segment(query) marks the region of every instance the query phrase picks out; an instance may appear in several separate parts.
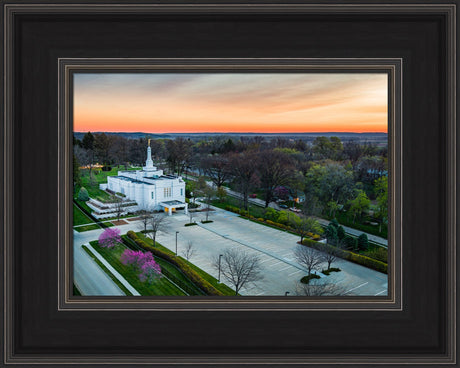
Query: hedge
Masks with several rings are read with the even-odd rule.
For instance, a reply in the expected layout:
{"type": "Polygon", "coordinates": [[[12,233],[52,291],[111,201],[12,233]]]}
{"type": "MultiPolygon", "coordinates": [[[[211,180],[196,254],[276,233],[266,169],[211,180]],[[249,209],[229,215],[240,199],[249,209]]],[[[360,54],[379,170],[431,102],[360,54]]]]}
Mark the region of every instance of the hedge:
{"type": "Polygon", "coordinates": [[[323,251],[327,249],[334,249],[338,257],[342,258],[375,270],[386,274],[388,273],[387,268],[388,267],[386,263],[377,260],[361,255],[326,244],[317,242],[309,239],[304,239],[302,244],[318,250],[323,251]]]}
{"type": "Polygon", "coordinates": [[[162,258],[176,266],[196,285],[208,295],[218,296],[222,296],[223,294],[197,273],[188,265],[184,261],[178,257],[169,254],[146,243],[138,237],[134,231],[130,230],[126,235],[131,239],[140,247],[145,250],[152,252],[153,255],[162,258]]]}

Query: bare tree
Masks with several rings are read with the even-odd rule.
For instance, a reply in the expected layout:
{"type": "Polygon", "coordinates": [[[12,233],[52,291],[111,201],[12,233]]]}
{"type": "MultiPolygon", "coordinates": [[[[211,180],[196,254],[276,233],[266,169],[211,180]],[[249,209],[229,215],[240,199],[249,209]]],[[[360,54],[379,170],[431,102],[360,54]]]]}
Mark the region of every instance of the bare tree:
{"type": "Polygon", "coordinates": [[[187,261],[189,261],[195,254],[196,256],[196,250],[194,247],[193,241],[188,241],[187,244],[182,252],[182,254],[187,261]]]}
{"type": "Polygon", "coordinates": [[[147,231],[147,227],[149,224],[149,220],[152,215],[152,212],[147,211],[143,210],[140,214],[139,217],[142,224],[142,228],[144,233],[148,232],[147,231]]]}
{"type": "Polygon", "coordinates": [[[258,171],[260,176],[261,185],[265,192],[265,207],[268,207],[269,203],[274,199],[274,191],[276,187],[289,184],[294,174],[294,167],[292,158],[282,152],[271,150],[267,150],[259,152],[257,162],[258,171]]]}
{"type": "Polygon", "coordinates": [[[222,253],[222,259],[220,263],[218,255],[214,260],[213,265],[216,270],[219,270],[226,280],[234,286],[235,290],[235,295],[238,295],[238,293],[243,286],[249,283],[258,281],[264,278],[261,272],[261,265],[259,257],[241,250],[229,248],[222,253]]]}
{"type": "Polygon", "coordinates": [[[298,262],[307,269],[308,275],[309,277],[312,271],[318,270],[319,266],[322,262],[322,258],[321,253],[313,249],[306,246],[299,245],[295,250],[294,254],[298,262]]]}
{"type": "Polygon", "coordinates": [[[346,292],[344,288],[336,284],[331,283],[320,280],[311,280],[308,284],[298,283],[296,287],[296,295],[301,296],[342,296],[346,294],[349,295],[353,295],[346,292]]]}
{"type": "Polygon", "coordinates": [[[124,199],[117,196],[112,196],[111,198],[115,205],[114,207],[117,218],[117,221],[119,221],[122,214],[123,214],[124,210],[124,199]]]}
{"type": "Polygon", "coordinates": [[[211,210],[210,205],[211,207],[211,202],[212,198],[216,195],[216,190],[214,189],[210,186],[206,185],[206,187],[202,189],[202,194],[203,194],[205,198],[206,208],[205,206],[206,216],[206,221],[208,221],[209,215],[209,211],[211,210]]]}
{"type": "Polygon", "coordinates": [[[257,180],[256,169],[256,165],[255,154],[250,152],[243,152],[238,154],[234,154],[230,157],[229,166],[231,170],[232,174],[237,185],[239,190],[243,197],[243,205],[245,210],[248,210],[248,197],[250,189],[255,185],[253,185],[257,180]]]}
{"type": "Polygon", "coordinates": [[[155,242],[157,232],[162,230],[163,228],[165,218],[163,215],[159,214],[153,214],[149,217],[148,222],[148,227],[149,225],[151,231],[148,233],[152,240],[153,247],[156,243],[156,240],[155,242]]]}
{"type": "Polygon", "coordinates": [[[337,257],[337,251],[336,247],[326,245],[325,249],[323,251],[322,260],[328,264],[328,266],[327,270],[330,270],[331,266],[332,263],[336,261],[337,257]]]}
{"type": "Polygon", "coordinates": [[[200,165],[204,172],[211,180],[215,184],[217,188],[220,188],[231,176],[228,157],[224,155],[219,155],[215,154],[217,155],[208,156],[202,159],[200,165]]]}

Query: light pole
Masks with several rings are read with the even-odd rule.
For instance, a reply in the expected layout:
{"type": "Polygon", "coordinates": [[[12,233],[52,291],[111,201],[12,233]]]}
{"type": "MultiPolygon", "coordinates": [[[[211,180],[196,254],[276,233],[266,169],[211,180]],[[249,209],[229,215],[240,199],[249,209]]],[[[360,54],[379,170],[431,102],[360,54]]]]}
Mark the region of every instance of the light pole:
{"type": "Polygon", "coordinates": [[[221,259],[223,255],[221,253],[219,256],[219,261],[218,276],[218,282],[220,283],[221,267],[221,259]]]}
{"type": "Polygon", "coordinates": [[[289,296],[287,295],[290,294],[289,290],[288,292],[287,290],[285,293],[285,296],[289,296]]]}
{"type": "Polygon", "coordinates": [[[177,257],[177,236],[179,232],[180,231],[176,231],[176,236],[175,241],[176,249],[175,254],[177,257]]]}

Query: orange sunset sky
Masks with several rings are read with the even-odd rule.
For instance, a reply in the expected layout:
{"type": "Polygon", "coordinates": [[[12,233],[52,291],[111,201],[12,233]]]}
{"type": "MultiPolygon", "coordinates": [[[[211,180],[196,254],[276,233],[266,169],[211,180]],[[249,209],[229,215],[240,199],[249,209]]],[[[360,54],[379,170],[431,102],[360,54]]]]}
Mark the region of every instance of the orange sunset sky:
{"type": "Polygon", "coordinates": [[[134,74],[130,73],[84,74],[74,74],[74,131],[169,133],[190,132],[248,132],[271,133],[306,132],[387,132],[388,120],[388,83],[386,74],[342,73],[223,73],[166,73],[134,74]]]}

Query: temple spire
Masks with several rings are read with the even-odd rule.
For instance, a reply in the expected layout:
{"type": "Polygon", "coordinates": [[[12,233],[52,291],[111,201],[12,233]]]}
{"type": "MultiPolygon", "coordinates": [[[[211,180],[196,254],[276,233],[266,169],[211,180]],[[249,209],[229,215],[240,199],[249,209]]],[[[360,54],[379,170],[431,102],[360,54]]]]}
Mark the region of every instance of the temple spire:
{"type": "Polygon", "coordinates": [[[153,171],[157,169],[153,166],[153,161],[151,155],[150,139],[148,140],[147,155],[147,159],[145,164],[144,171],[153,171]]]}

